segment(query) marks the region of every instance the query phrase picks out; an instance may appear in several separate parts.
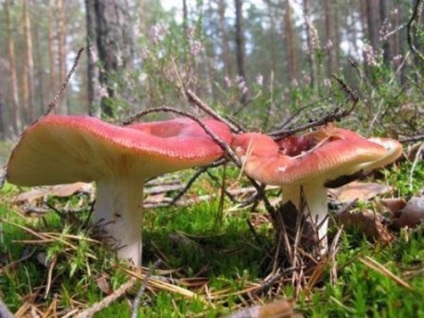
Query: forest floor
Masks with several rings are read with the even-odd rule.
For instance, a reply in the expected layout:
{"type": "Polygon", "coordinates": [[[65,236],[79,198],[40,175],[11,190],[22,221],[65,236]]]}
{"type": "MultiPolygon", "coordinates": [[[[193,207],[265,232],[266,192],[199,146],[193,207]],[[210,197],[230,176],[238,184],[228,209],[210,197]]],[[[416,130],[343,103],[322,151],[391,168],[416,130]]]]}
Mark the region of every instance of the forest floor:
{"type": "MultiPolygon", "coordinates": [[[[339,231],[341,226],[333,224],[329,236],[330,242],[338,237],[336,254],[311,266],[275,269],[273,246],[275,234],[267,214],[261,205],[240,207],[214,193],[214,181],[206,176],[201,177],[180,202],[180,206],[158,207],[159,204],[176,193],[165,186],[189,178],[189,173],[172,178],[160,179],[148,187],[159,187],[158,191],[147,192],[146,220],[143,229],[144,248],[143,257],[144,269],[141,273],[115,258],[112,251],[106,249],[95,239],[96,233],[88,222],[92,189],[77,185],[72,196],[62,198],[51,187],[33,192],[6,184],[1,191],[0,213],[2,222],[0,265],[0,296],[17,317],[65,317],[88,314],[86,310],[100,310],[96,317],[128,317],[133,313],[135,317],[262,317],[282,317],[424,317],[424,227],[395,229],[384,225],[375,233],[363,227],[369,220],[361,220],[356,228],[339,231]],[[130,304],[139,300],[140,307],[134,313],[130,304]],[[239,310],[246,310],[242,316],[230,316],[239,310]],[[191,199],[206,199],[196,204],[191,199]],[[110,303],[103,303],[108,297],[114,300],[110,303]]],[[[378,201],[383,197],[398,197],[407,200],[422,190],[424,175],[424,162],[420,162],[414,167],[413,178],[409,178],[413,163],[403,161],[364,181],[393,187],[387,194],[377,193],[355,205],[352,211],[358,215],[365,211],[382,212],[378,201]]],[[[271,189],[268,193],[272,201],[278,200],[279,190],[271,189]]],[[[228,178],[235,181],[238,171],[228,169],[228,178]]],[[[247,195],[240,190],[238,196],[247,195]]],[[[240,183],[239,190],[246,186],[240,183]]],[[[390,219],[386,211],[385,218],[390,219]]]]}

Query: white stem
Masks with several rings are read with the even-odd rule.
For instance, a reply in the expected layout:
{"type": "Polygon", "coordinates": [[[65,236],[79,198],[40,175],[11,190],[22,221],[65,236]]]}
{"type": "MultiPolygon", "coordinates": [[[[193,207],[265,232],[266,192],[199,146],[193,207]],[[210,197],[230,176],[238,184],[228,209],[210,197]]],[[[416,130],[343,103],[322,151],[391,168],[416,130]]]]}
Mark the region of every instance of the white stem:
{"type": "Polygon", "coordinates": [[[125,259],[129,259],[137,266],[141,265],[142,247],[142,232],[143,210],[142,206],[144,181],[132,179],[128,178],[110,178],[97,181],[97,194],[94,215],[96,221],[103,225],[106,232],[113,240],[114,245],[118,248],[117,252],[119,257],[125,259]]]}
{"type": "Polygon", "coordinates": [[[318,228],[318,238],[321,243],[321,254],[324,254],[328,248],[327,238],[328,222],[327,212],[328,214],[327,201],[327,191],[321,182],[311,182],[301,185],[291,185],[282,187],[283,193],[283,203],[290,201],[295,205],[298,211],[311,218],[314,223],[318,228]],[[301,193],[303,193],[303,201],[302,198],[301,193]]]}

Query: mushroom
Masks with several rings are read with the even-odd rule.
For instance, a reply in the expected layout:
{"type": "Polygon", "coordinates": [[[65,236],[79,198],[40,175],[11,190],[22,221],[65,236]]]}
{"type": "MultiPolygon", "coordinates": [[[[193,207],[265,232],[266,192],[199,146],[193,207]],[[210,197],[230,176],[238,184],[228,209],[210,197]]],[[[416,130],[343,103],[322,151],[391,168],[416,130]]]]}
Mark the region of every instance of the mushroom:
{"type": "MultiPolygon", "coordinates": [[[[7,166],[6,180],[13,184],[24,186],[51,185],[81,181],[86,182],[96,181],[97,193],[94,213],[96,222],[102,221],[109,236],[115,241],[118,248],[118,257],[129,259],[136,265],[141,265],[141,253],[142,197],[143,186],[146,179],[182,169],[209,164],[223,155],[223,151],[197,122],[187,118],[182,118],[158,122],[135,124],[124,127],[116,126],[91,117],[79,116],[49,115],[32,125],[25,131],[12,153],[7,166]]],[[[229,128],[220,122],[206,118],[203,122],[221,141],[229,143],[232,137],[229,128]]]]}
{"type": "Polygon", "coordinates": [[[296,207],[298,211],[311,217],[318,230],[318,238],[321,243],[321,254],[325,253],[327,246],[326,238],[328,222],[327,213],[327,187],[337,187],[349,182],[362,174],[392,162],[402,154],[402,146],[397,140],[383,138],[365,138],[354,132],[332,126],[328,126],[317,131],[301,136],[294,136],[275,141],[268,136],[258,133],[248,133],[237,135],[233,137],[232,147],[242,162],[245,173],[251,177],[266,184],[281,186],[283,194],[283,202],[291,201],[296,207]]]}

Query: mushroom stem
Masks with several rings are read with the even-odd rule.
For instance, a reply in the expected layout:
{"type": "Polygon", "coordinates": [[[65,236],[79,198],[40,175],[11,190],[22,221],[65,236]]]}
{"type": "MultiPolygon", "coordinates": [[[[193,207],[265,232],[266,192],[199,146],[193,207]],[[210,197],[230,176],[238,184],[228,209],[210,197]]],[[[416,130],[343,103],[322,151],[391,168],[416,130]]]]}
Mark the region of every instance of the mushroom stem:
{"type": "Polygon", "coordinates": [[[303,214],[316,225],[318,237],[320,244],[320,254],[322,255],[326,253],[328,248],[327,237],[328,223],[328,219],[327,215],[328,211],[327,202],[327,191],[325,187],[321,185],[323,182],[311,182],[299,185],[282,186],[283,196],[283,203],[290,201],[296,206],[297,210],[303,214]]]}
{"type": "Polygon", "coordinates": [[[142,232],[141,228],[143,219],[143,210],[142,206],[143,196],[143,189],[144,181],[128,178],[118,178],[102,179],[97,182],[97,195],[95,207],[95,222],[101,224],[108,235],[109,235],[117,249],[118,256],[123,259],[129,259],[137,266],[141,265],[142,247],[142,232]]]}

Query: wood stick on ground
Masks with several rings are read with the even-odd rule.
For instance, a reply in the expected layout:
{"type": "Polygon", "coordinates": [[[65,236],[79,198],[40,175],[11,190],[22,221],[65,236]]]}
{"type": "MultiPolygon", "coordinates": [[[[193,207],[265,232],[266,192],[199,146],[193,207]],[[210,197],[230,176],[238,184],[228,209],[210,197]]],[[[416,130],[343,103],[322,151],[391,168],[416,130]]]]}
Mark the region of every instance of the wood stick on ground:
{"type": "Polygon", "coordinates": [[[137,279],[133,277],[132,278],[122,285],[110,295],[109,295],[100,301],[95,303],[89,308],[81,312],[77,315],[76,314],[75,318],[87,318],[91,317],[96,313],[106,308],[112,303],[125,294],[128,290],[134,286],[137,281],[137,279]]]}
{"type": "Polygon", "coordinates": [[[150,279],[152,275],[154,270],[161,264],[161,260],[160,259],[153,263],[153,264],[149,269],[149,270],[145,277],[139,290],[133,302],[132,309],[132,313],[131,318],[137,318],[138,316],[138,309],[140,305],[140,300],[143,295],[149,280],[150,279]]]}

